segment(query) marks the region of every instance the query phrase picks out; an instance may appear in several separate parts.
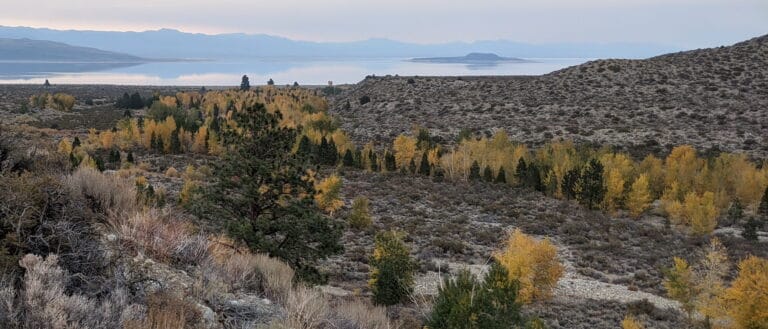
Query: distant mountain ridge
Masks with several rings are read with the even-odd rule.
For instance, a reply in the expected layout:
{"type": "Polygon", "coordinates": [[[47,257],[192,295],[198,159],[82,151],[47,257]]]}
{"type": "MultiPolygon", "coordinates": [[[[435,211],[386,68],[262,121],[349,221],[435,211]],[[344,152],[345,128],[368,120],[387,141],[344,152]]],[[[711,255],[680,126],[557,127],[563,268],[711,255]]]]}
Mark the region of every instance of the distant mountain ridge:
{"type": "Polygon", "coordinates": [[[461,56],[473,52],[495,53],[502,55],[529,58],[564,57],[579,58],[643,58],[679,50],[674,47],[655,44],[624,43],[602,44],[573,43],[531,44],[501,40],[468,42],[456,42],[437,44],[418,44],[395,41],[387,39],[372,39],[350,42],[317,42],[293,40],[286,38],[262,34],[244,34],[240,33],[212,35],[180,32],[176,30],[167,29],[139,32],[85,31],[21,27],[8,27],[0,26],[0,38],[24,38],[53,41],[126,53],[149,58],[187,58],[210,59],[261,57],[397,57],[403,58],[449,56],[461,56]]]}
{"type": "Polygon", "coordinates": [[[59,42],[25,39],[18,39],[0,38],[0,61],[39,62],[66,62],[89,63],[142,63],[148,60],[136,56],[86,47],[75,46],[59,42]]]}

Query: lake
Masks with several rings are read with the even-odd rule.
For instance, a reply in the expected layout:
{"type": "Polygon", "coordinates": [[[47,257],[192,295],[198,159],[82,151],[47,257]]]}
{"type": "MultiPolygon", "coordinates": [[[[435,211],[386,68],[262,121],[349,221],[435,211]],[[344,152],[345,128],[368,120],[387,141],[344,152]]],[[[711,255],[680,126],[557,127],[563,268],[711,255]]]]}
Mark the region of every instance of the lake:
{"type": "Polygon", "coordinates": [[[185,62],[160,62],[129,66],[109,63],[54,63],[28,62],[24,63],[0,62],[0,84],[41,84],[48,78],[52,84],[96,84],[145,85],[222,86],[239,84],[242,74],[248,74],[252,85],[264,84],[270,78],[280,85],[291,84],[295,81],[303,85],[324,85],[331,81],[336,84],[354,83],[358,82],[368,75],[468,76],[475,75],[539,75],[585,62],[589,59],[571,58],[531,58],[532,62],[520,63],[503,63],[488,65],[444,64],[409,62],[401,58],[338,59],[306,58],[297,59],[283,58],[276,59],[260,58],[258,59],[185,62]]]}

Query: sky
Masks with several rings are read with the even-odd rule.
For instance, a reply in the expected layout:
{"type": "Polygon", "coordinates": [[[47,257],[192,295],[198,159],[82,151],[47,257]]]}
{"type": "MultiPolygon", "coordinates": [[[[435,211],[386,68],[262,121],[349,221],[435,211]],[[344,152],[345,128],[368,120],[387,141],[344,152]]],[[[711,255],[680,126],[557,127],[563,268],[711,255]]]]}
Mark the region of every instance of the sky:
{"type": "Polygon", "coordinates": [[[664,44],[684,48],[694,48],[726,45],[768,33],[768,0],[444,0],[138,0],[1,0],[0,25],[42,27],[58,29],[137,31],[171,28],[184,31],[210,34],[227,33],[270,34],[301,40],[324,41],[351,41],[372,38],[384,38],[417,43],[432,43],[503,39],[528,43],[581,42],[612,43],[619,42],[664,44]]]}

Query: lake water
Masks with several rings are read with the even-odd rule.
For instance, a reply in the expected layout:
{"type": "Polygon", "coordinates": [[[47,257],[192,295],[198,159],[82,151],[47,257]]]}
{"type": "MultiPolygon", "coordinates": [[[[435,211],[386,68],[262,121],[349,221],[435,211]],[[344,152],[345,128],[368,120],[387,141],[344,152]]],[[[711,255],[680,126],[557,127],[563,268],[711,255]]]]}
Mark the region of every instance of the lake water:
{"type": "Polygon", "coordinates": [[[127,66],[112,64],[54,63],[20,63],[0,62],[0,84],[41,84],[48,78],[52,84],[107,84],[130,85],[174,85],[197,86],[238,85],[243,74],[248,74],[252,85],[263,84],[272,77],[276,84],[291,84],[295,81],[303,85],[324,85],[331,81],[336,84],[353,83],[358,82],[368,75],[466,76],[473,75],[538,75],[585,62],[589,59],[558,58],[554,59],[533,59],[527,63],[502,63],[494,65],[442,64],[426,63],[416,63],[397,58],[347,59],[260,59],[234,61],[174,62],[164,62],[127,66]]]}

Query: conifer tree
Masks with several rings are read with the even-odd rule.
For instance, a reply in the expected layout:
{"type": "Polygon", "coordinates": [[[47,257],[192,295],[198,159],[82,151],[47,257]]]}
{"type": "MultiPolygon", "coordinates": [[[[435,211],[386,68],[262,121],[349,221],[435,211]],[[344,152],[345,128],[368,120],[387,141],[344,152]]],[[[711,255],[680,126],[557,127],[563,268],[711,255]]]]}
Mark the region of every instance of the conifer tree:
{"type": "Polygon", "coordinates": [[[757,210],[757,214],[762,217],[761,221],[765,222],[768,222],[768,187],[766,187],[757,210]]]}
{"type": "Polygon", "coordinates": [[[354,157],[352,151],[349,149],[347,149],[343,157],[343,165],[347,167],[354,167],[355,165],[354,157]]]}
{"type": "Polygon", "coordinates": [[[727,212],[728,225],[736,225],[740,222],[743,217],[743,207],[740,201],[737,197],[731,204],[727,212]]]}
{"type": "Polygon", "coordinates": [[[341,235],[340,225],[336,220],[324,216],[317,207],[314,200],[315,191],[313,183],[306,171],[306,159],[291,152],[297,137],[296,130],[278,126],[281,118],[279,113],[269,114],[262,104],[256,103],[234,113],[233,118],[238,128],[223,128],[221,142],[226,150],[219,161],[214,163],[214,181],[204,188],[203,202],[189,203],[192,210],[201,217],[213,221],[224,221],[230,236],[243,242],[253,250],[285,260],[294,268],[302,279],[321,282],[322,277],[314,266],[318,261],[330,255],[340,252],[342,248],[339,242],[341,235]]]}
{"type": "Polygon", "coordinates": [[[580,174],[580,169],[575,168],[566,172],[563,178],[561,186],[561,190],[565,198],[569,200],[577,198],[576,197],[577,186],[580,174]]]}
{"type": "Polygon", "coordinates": [[[506,183],[506,176],[505,171],[503,166],[501,167],[500,167],[497,175],[495,179],[495,183],[506,183]]]}
{"type": "Polygon", "coordinates": [[[72,143],[72,148],[73,150],[80,146],[81,146],[81,142],[78,136],[75,136],[72,143]]]}
{"type": "Polygon", "coordinates": [[[523,158],[522,157],[518,159],[518,164],[516,168],[515,175],[515,177],[519,185],[524,186],[528,186],[526,185],[528,178],[528,171],[527,164],[523,158]]]}
{"type": "Polygon", "coordinates": [[[493,173],[490,167],[491,166],[486,166],[483,172],[483,180],[487,182],[492,182],[493,180],[493,173]]]}
{"type": "Polygon", "coordinates": [[[374,252],[370,260],[372,270],[370,276],[369,285],[372,290],[374,304],[381,305],[392,305],[406,301],[409,297],[412,290],[414,281],[413,274],[416,268],[415,264],[410,257],[409,249],[402,240],[401,234],[393,231],[387,231],[376,235],[374,252]]]}
{"type": "Polygon", "coordinates": [[[417,169],[415,162],[413,158],[410,159],[409,168],[409,172],[413,174],[415,174],[417,169]]]}
{"type": "Polygon", "coordinates": [[[758,237],[757,232],[761,225],[761,222],[757,220],[754,217],[750,217],[744,225],[744,228],[742,234],[743,238],[749,241],[757,241],[758,237]]]}
{"type": "Polygon", "coordinates": [[[181,148],[181,143],[179,137],[179,131],[178,129],[176,130],[171,132],[170,141],[170,151],[172,154],[176,154],[181,153],[182,149],[181,148]]]}
{"type": "Polygon", "coordinates": [[[387,150],[385,153],[385,166],[387,171],[389,172],[393,172],[397,170],[396,161],[395,157],[392,153],[387,150]]]}
{"type": "Polygon", "coordinates": [[[477,161],[475,160],[470,167],[469,176],[470,177],[468,177],[470,181],[476,181],[481,179],[480,171],[480,167],[477,161]]]}
{"type": "Polygon", "coordinates": [[[589,209],[595,209],[603,199],[605,194],[605,187],[603,183],[603,166],[597,159],[592,159],[584,169],[580,177],[578,184],[578,188],[577,199],[589,209]]]}
{"type": "Polygon", "coordinates": [[[240,90],[242,91],[246,91],[250,89],[250,84],[249,79],[247,75],[243,75],[242,79],[241,80],[240,90]]]}
{"type": "Polygon", "coordinates": [[[419,174],[426,175],[424,176],[429,176],[430,174],[430,166],[427,154],[427,152],[423,152],[419,167],[419,174]]]}
{"type": "Polygon", "coordinates": [[[379,169],[378,159],[376,153],[372,150],[370,150],[369,153],[370,166],[370,170],[374,172],[378,172],[380,168],[379,169]]]}

